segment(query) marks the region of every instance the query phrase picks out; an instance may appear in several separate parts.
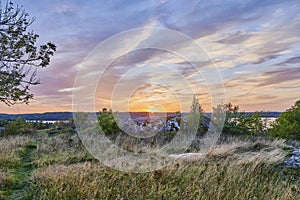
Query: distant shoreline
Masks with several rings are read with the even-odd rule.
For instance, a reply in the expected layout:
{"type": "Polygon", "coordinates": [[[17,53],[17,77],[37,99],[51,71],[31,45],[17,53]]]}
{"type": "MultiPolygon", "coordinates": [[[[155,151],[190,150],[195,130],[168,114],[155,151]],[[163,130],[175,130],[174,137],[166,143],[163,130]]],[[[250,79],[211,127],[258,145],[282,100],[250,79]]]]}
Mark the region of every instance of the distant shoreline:
{"type": "MultiPolygon", "coordinates": [[[[25,120],[47,120],[52,121],[69,120],[73,118],[73,112],[47,112],[46,113],[42,113],[22,114],[0,114],[0,119],[13,120],[18,119],[16,118],[21,118],[25,120]]],[[[263,118],[264,117],[268,117],[272,118],[277,117],[283,112],[260,112],[263,118]]],[[[148,112],[133,112],[135,113],[143,115],[148,112]]],[[[212,114],[210,113],[205,113],[203,114],[209,117],[212,114]]],[[[252,114],[256,112],[245,112],[245,113],[250,115],[251,114],[252,114]]],[[[170,114],[174,113],[176,112],[167,112],[170,114]]],[[[99,114],[99,111],[98,113],[95,114],[99,114]]]]}

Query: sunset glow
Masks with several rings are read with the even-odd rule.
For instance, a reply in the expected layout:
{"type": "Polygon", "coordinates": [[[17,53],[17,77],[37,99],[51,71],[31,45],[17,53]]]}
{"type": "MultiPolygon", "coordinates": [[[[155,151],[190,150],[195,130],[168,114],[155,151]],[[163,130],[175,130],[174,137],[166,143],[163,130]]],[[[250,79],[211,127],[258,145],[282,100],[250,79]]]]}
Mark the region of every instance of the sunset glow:
{"type": "Polygon", "coordinates": [[[129,111],[132,112],[170,112],[181,111],[180,101],[179,103],[178,101],[178,97],[177,97],[171,92],[166,88],[158,85],[154,85],[150,84],[148,85],[143,85],[143,87],[138,88],[132,95],[129,101],[129,111]]]}
{"type": "MultiPolygon", "coordinates": [[[[32,87],[32,92],[36,95],[29,105],[18,105],[10,107],[0,104],[0,113],[34,113],[60,111],[72,111],[72,91],[79,89],[74,87],[75,78],[79,70],[85,67],[84,63],[86,58],[95,47],[107,39],[124,31],[136,28],[155,27],[174,30],[191,38],[207,53],[209,59],[204,60],[197,65],[199,69],[212,66],[209,61],[213,62],[220,72],[226,92],[226,101],[240,106],[241,110],[250,111],[283,111],[288,108],[299,98],[300,78],[300,34],[300,3],[292,0],[284,1],[230,1],[226,3],[222,1],[150,1],[100,1],[55,0],[29,1],[16,0],[15,4],[22,5],[31,16],[37,18],[31,28],[40,35],[40,43],[51,41],[57,45],[57,51],[52,59],[49,67],[39,70],[37,74],[43,84],[32,87]]],[[[95,91],[95,99],[96,109],[100,110],[105,107],[117,111],[173,112],[180,111],[189,111],[192,100],[193,94],[197,95],[204,111],[211,112],[211,92],[205,83],[205,78],[193,70],[191,64],[177,54],[160,49],[138,49],[138,45],[152,41],[156,42],[163,41],[170,47],[192,53],[194,52],[185,45],[168,43],[168,38],[161,38],[152,31],[146,31],[135,37],[136,43],[127,43],[125,39],[121,41],[123,49],[133,49],[118,58],[108,66],[102,77],[97,79],[99,83],[95,91]],[[191,87],[197,88],[192,91],[191,87]]],[[[113,45],[104,52],[113,52],[119,50],[113,45]]],[[[89,78],[89,73],[86,79],[88,83],[81,88],[88,87],[89,82],[95,81],[89,78]]],[[[211,88],[220,88],[220,85],[210,85],[211,88]]]]}

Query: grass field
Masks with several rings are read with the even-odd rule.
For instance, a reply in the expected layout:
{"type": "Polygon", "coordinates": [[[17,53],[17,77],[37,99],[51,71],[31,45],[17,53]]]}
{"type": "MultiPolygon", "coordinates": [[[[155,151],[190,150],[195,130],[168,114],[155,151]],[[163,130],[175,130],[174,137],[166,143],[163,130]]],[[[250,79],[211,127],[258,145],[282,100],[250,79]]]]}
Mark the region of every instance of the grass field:
{"type": "Polygon", "coordinates": [[[284,140],[279,140],[260,138],[224,137],[212,151],[204,157],[191,159],[187,157],[178,160],[176,164],[163,169],[147,173],[135,174],[122,172],[111,169],[103,165],[93,158],[82,146],[76,134],[60,134],[50,137],[43,133],[37,133],[30,136],[18,136],[0,139],[0,199],[296,199],[300,199],[300,169],[283,166],[283,161],[287,159],[292,149],[284,140]]]}

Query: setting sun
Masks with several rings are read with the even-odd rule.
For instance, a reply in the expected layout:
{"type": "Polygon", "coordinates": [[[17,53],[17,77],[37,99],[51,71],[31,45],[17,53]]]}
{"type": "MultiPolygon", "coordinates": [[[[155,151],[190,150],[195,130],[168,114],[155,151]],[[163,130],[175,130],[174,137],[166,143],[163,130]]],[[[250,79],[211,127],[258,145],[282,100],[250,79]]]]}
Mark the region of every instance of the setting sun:
{"type": "Polygon", "coordinates": [[[128,102],[128,111],[133,112],[171,112],[180,111],[181,109],[181,104],[177,96],[172,93],[168,90],[168,88],[158,85],[154,84],[144,84],[146,85],[142,85],[136,89],[130,97],[129,101],[128,102]]]}
{"type": "Polygon", "coordinates": [[[165,107],[163,107],[160,105],[154,105],[150,107],[149,112],[153,113],[158,112],[166,112],[164,108],[165,107]]]}

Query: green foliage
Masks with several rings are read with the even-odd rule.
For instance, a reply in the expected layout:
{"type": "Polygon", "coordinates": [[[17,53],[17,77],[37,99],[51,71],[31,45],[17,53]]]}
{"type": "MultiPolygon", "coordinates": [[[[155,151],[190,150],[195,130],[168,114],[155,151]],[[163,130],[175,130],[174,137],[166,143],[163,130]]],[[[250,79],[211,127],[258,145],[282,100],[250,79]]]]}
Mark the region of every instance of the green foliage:
{"type": "Polygon", "coordinates": [[[31,124],[33,128],[33,129],[38,130],[43,130],[51,128],[54,126],[52,123],[35,122],[31,122],[31,124]]]}
{"type": "Polygon", "coordinates": [[[8,121],[5,119],[0,119],[0,127],[3,127],[8,124],[8,121]]]}
{"type": "Polygon", "coordinates": [[[292,107],[285,112],[280,115],[272,125],[272,127],[269,132],[271,136],[280,137],[288,139],[295,139],[300,140],[300,100],[298,100],[292,107]]]}
{"type": "Polygon", "coordinates": [[[226,117],[223,129],[223,133],[228,134],[261,134],[266,132],[266,126],[262,119],[261,120],[261,115],[259,112],[251,113],[239,112],[239,106],[234,106],[230,103],[223,105],[226,109],[226,117]]]}
{"type": "Polygon", "coordinates": [[[75,127],[74,120],[70,120],[66,121],[59,121],[54,123],[53,126],[58,129],[74,129],[75,127]]]}
{"type": "Polygon", "coordinates": [[[35,130],[32,123],[28,123],[23,119],[20,118],[13,121],[12,120],[9,124],[5,125],[4,134],[5,135],[13,135],[24,134],[33,133],[35,130]]]}
{"type": "Polygon", "coordinates": [[[101,112],[98,118],[99,124],[103,132],[104,133],[108,135],[119,133],[121,131],[119,127],[118,128],[117,120],[114,116],[113,112],[112,111],[108,111],[104,110],[106,111],[101,112]]]}
{"type": "Polygon", "coordinates": [[[49,42],[37,48],[36,42],[39,35],[33,32],[27,32],[28,27],[33,23],[35,19],[29,17],[29,15],[22,7],[16,6],[10,1],[6,1],[6,5],[0,8],[0,61],[1,59],[0,68],[0,102],[3,102],[9,106],[18,103],[29,103],[29,100],[33,98],[33,94],[29,91],[32,85],[36,85],[40,83],[36,76],[36,72],[37,68],[49,66],[50,58],[56,50],[56,46],[49,42]]]}
{"type": "Polygon", "coordinates": [[[260,134],[265,132],[266,128],[261,118],[261,114],[257,112],[253,114],[247,114],[242,112],[240,113],[235,113],[234,115],[228,114],[227,118],[226,119],[223,130],[224,133],[235,134],[260,134]]]}

